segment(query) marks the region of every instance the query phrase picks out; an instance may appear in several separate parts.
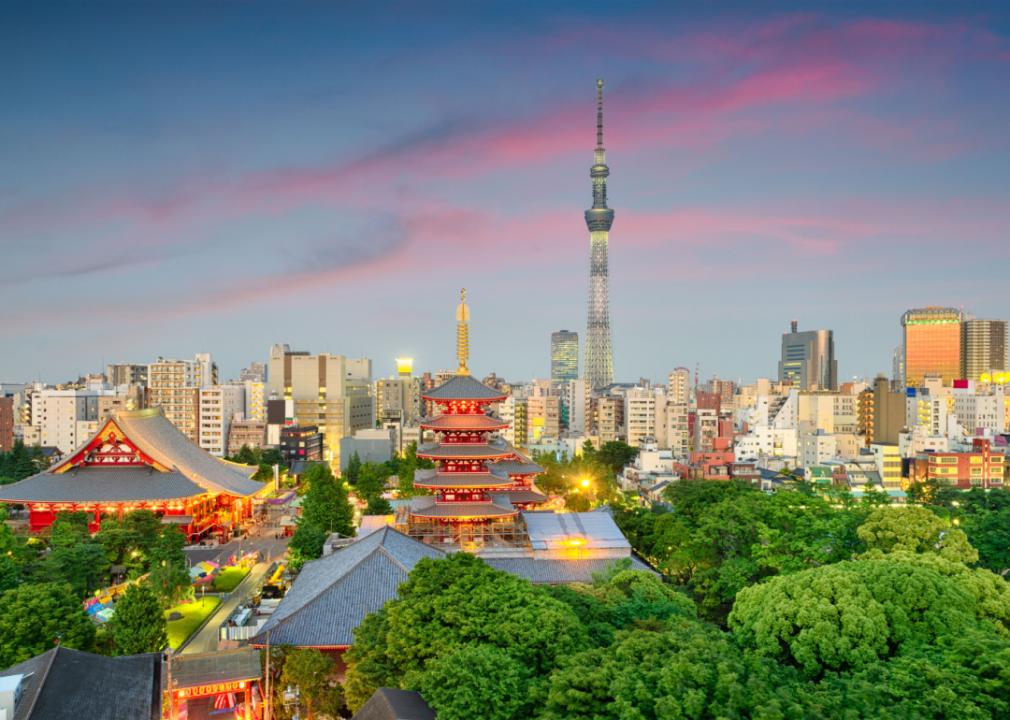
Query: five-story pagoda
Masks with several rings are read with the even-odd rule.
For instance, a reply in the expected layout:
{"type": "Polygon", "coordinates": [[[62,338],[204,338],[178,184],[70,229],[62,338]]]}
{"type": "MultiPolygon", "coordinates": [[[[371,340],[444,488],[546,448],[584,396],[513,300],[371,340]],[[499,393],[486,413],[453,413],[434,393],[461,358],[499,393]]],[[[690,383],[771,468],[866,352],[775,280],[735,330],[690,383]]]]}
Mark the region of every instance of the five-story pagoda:
{"type": "Polygon", "coordinates": [[[457,312],[457,354],[459,365],[455,376],[440,386],[422,394],[422,398],[436,405],[442,413],[421,420],[421,429],[436,433],[436,442],[420,446],[416,456],[434,461],[436,468],[416,471],[414,487],[430,490],[432,495],[413,498],[407,519],[407,530],[410,535],[433,542],[453,543],[468,549],[500,545],[513,546],[522,532],[517,507],[531,507],[545,500],[532,483],[532,478],[541,470],[495,434],[509,425],[489,412],[490,406],[506,399],[506,395],[472,378],[467,364],[469,345],[468,331],[469,311],[463,290],[457,312]]]}

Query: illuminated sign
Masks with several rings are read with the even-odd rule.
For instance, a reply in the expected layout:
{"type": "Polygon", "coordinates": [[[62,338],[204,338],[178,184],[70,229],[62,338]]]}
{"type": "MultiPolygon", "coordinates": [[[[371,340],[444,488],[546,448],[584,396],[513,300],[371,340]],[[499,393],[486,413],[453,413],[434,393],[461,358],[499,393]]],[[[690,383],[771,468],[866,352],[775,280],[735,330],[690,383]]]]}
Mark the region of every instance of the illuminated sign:
{"type": "Polygon", "coordinates": [[[235,692],[244,691],[249,685],[249,680],[241,680],[239,681],[229,681],[205,684],[188,688],[180,689],[175,692],[177,698],[181,699],[196,698],[235,692]]]}
{"type": "Polygon", "coordinates": [[[399,357],[395,359],[398,374],[403,375],[408,375],[412,374],[413,370],[414,359],[410,357],[399,357]]]}

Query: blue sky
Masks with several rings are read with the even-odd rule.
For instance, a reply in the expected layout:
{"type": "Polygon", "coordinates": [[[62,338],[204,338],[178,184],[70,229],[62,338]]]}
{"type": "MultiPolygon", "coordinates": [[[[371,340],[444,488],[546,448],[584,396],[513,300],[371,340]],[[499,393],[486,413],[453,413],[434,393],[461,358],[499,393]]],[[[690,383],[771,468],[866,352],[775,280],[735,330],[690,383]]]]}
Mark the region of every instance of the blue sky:
{"type": "Polygon", "coordinates": [[[674,366],[701,364],[702,375],[746,379],[774,373],[780,334],[795,317],[803,328],[834,328],[842,378],[888,370],[903,310],[922,304],[958,305],[983,317],[1010,317],[1005,267],[1010,256],[1010,19],[1005,4],[805,4],[721,5],[719,14],[666,4],[418,3],[147,3],[5,4],[0,12],[0,380],[62,379],[112,363],[211,351],[229,376],[279,341],[301,349],[372,357],[378,374],[390,373],[396,355],[412,354],[423,369],[451,367],[457,290],[465,284],[472,307],[473,369],[516,379],[547,375],[549,332],[584,329],[589,243],[581,213],[590,202],[595,77],[606,78],[609,197],[617,215],[611,235],[612,320],[617,378],[662,377],[674,366]]]}

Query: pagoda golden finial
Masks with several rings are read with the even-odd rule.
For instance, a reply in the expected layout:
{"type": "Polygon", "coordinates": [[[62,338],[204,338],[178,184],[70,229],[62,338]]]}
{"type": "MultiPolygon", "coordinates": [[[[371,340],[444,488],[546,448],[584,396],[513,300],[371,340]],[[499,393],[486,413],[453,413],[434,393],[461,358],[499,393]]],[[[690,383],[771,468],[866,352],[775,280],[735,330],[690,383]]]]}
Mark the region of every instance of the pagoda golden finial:
{"type": "Polygon", "coordinates": [[[464,287],[460,293],[461,300],[456,312],[457,328],[457,357],[459,366],[456,372],[459,375],[469,375],[470,372],[467,365],[469,350],[468,323],[469,321],[469,309],[466,303],[466,291],[464,287]]]}

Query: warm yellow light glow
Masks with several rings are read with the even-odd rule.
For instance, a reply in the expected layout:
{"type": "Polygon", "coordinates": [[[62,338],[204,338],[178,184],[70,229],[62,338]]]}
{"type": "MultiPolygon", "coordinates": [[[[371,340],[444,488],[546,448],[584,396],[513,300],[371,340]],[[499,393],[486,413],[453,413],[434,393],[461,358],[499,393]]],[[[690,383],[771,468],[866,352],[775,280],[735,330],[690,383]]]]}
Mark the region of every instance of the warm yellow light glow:
{"type": "Polygon", "coordinates": [[[565,544],[571,547],[579,547],[584,546],[586,542],[583,538],[577,537],[571,537],[566,540],[565,544]]]}
{"type": "Polygon", "coordinates": [[[580,481],[580,486],[583,488],[587,488],[590,486],[591,482],[589,478],[582,478],[580,481]]]}
{"type": "Polygon", "coordinates": [[[403,375],[411,375],[413,371],[414,358],[410,357],[399,357],[395,359],[398,374],[403,375]]]}

